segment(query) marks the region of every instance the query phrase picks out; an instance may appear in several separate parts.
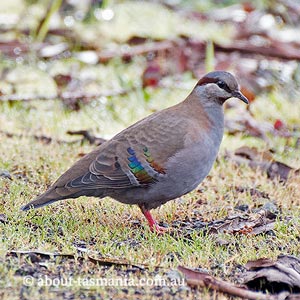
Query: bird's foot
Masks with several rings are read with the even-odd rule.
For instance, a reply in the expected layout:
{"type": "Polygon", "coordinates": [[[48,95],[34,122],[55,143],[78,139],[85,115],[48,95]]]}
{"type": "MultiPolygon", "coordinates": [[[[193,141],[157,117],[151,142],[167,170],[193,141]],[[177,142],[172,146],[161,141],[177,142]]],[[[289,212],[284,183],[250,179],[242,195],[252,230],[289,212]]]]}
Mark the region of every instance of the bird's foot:
{"type": "Polygon", "coordinates": [[[157,223],[151,214],[149,210],[145,209],[145,207],[144,206],[140,206],[140,208],[142,212],[146,218],[150,227],[150,230],[158,234],[163,234],[169,230],[169,229],[158,225],[157,223]]]}
{"type": "Polygon", "coordinates": [[[153,226],[152,224],[152,228],[150,224],[150,227],[151,231],[157,233],[159,235],[165,234],[165,233],[169,231],[169,228],[163,227],[159,225],[156,222],[153,226]]]}

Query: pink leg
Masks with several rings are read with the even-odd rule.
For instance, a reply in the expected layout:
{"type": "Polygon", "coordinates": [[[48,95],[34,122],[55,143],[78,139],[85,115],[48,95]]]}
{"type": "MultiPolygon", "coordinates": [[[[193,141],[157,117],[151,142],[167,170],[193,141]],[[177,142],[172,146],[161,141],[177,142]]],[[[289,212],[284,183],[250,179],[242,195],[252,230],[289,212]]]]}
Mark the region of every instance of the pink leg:
{"type": "Polygon", "coordinates": [[[149,210],[146,210],[143,205],[139,206],[143,214],[146,218],[150,227],[151,231],[155,231],[156,233],[161,234],[162,234],[169,230],[168,229],[164,227],[159,226],[155,220],[152,216],[149,210]]]}

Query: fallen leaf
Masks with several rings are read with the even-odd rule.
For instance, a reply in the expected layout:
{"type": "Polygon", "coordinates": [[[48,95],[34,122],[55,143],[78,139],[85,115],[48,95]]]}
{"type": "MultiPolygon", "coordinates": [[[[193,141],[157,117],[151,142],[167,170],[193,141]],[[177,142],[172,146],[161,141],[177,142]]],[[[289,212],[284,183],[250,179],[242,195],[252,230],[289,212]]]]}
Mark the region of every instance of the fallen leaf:
{"type": "Polygon", "coordinates": [[[236,192],[240,193],[249,192],[252,197],[254,196],[254,197],[270,199],[270,198],[269,194],[263,191],[261,191],[255,188],[251,188],[240,186],[236,187],[232,187],[233,190],[234,188],[236,192]]]}
{"type": "Polygon", "coordinates": [[[258,212],[250,215],[242,215],[230,216],[223,220],[215,221],[208,225],[208,233],[226,233],[233,234],[252,235],[256,235],[269,232],[274,229],[275,225],[275,220],[274,215],[268,213],[264,210],[259,210],[258,212]]]}
{"type": "Polygon", "coordinates": [[[206,273],[195,271],[191,269],[182,266],[178,266],[178,270],[184,274],[187,284],[194,287],[199,287],[221,292],[234,296],[242,298],[257,300],[274,300],[285,299],[288,293],[281,294],[281,298],[277,297],[279,296],[265,294],[260,292],[255,292],[248,289],[244,287],[238,286],[232,283],[214,277],[206,273]]]}
{"type": "Polygon", "coordinates": [[[143,83],[143,87],[145,87],[149,86],[154,87],[158,86],[160,80],[162,76],[161,73],[161,69],[157,62],[149,62],[148,66],[146,68],[143,73],[142,78],[143,83]]]}
{"type": "Polygon", "coordinates": [[[245,146],[244,146],[235,150],[235,154],[239,156],[243,157],[249,160],[255,161],[256,160],[260,160],[265,162],[268,163],[273,161],[273,157],[271,153],[267,151],[263,152],[260,152],[257,148],[245,146]]]}
{"type": "Polygon", "coordinates": [[[255,137],[259,137],[265,140],[268,140],[267,135],[268,134],[273,133],[274,129],[272,124],[267,122],[262,122],[258,121],[253,117],[249,111],[244,111],[240,113],[233,119],[225,119],[225,129],[226,127],[228,133],[231,134],[235,134],[239,132],[242,132],[255,137]]]}
{"type": "Polygon", "coordinates": [[[300,173],[300,169],[295,169],[281,162],[276,161],[273,157],[272,153],[270,151],[266,151],[260,152],[257,148],[245,146],[239,148],[233,153],[235,154],[229,153],[225,154],[229,158],[234,162],[238,164],[248,164],[252,168],[256,169],[258,168],[267,173],[268,177],[271,179],[279,178],[279,181],[283,182],[287,181],[288,178],[291,173],[298,174],[300,173]]]}
{"type": "MultiPolygon", "coordinates": [[[[288,179],[290,172],[290,171],[294,170],[293,168],[283,163],[275,161],[276,162],[272,162],[270,166],[269,166],[267,170],[267,174],[269,178],[274,179],[278,177],[280,180],[281,181],[285,181],[288,179]]],[[[300,172],[298,171],[300,170],[296,170],[296,173],[300,172]]]]}
{"type": "Polygon", "coordinates": [[[278,256],[276,261],[266,258],[261,258],[257,260],[253,261],[249,261],[245,266],[248,271],[244,275],[244,283],[250,288],[256,290],[263,290],[267,291],[271,293],[278,293],[282,291],[288,291],[294,293],[300,293],[300,259],[294,256],[284,255],[278,256]]]}

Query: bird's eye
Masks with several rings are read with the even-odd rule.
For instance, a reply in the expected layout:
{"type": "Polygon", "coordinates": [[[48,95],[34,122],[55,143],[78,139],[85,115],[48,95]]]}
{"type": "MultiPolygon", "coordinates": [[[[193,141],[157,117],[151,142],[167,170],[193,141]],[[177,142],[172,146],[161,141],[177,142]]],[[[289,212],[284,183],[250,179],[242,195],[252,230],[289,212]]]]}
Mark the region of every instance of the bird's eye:
{"type": "Polygon", "coordinates": [[[225,89],[226,87],[226,86],[225,82],[220,80],[220,81],[217,82],[217,84],[220,88],[225,89]]]}
{"type": "Polygon", "coordinates": [[[229,93],[231,93],[231,91],[227,84],[223,81],[221,80],[220,79],[217,83],[218,86],[222,89],[229,93]]]}

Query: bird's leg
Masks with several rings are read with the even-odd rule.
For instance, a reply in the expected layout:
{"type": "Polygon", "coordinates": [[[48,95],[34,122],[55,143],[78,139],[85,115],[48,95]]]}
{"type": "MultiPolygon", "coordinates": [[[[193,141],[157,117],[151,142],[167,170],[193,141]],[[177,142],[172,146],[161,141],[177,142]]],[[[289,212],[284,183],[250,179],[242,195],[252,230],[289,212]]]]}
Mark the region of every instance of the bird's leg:
{"type": "Polygon", "coordinates": [[[149,210],[146,209],[143,205],[139,205],[140,208],[143,214],[146,218],[150,227],[151,231],[153,231],[159,234],[162,234],[168,230],[167,228],[159,226],[156,221],[151,214],[149,210]]]}

